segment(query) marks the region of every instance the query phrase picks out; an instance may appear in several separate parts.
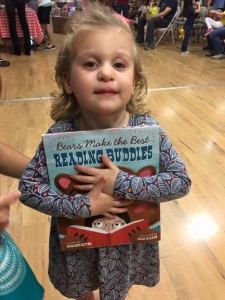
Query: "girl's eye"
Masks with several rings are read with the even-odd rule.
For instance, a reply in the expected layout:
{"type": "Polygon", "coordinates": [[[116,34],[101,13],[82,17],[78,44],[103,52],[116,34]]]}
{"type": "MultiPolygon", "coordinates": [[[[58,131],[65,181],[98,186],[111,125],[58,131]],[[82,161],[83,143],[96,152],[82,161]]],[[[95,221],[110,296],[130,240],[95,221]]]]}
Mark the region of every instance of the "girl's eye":
{"type": "Polygon", "coordinates": [[[88,61],[84,63],[84,67],[89,68],[95,68],[97,65],[97,63],[93,61],[88,61]]]}
{"type": "Polygon", "coordinates": [[[116,62],[115,64],[114,62],[114,67],[117,69],[125,69],[125,67],[126,67],[124,63],[120,62],[116,62]]]}

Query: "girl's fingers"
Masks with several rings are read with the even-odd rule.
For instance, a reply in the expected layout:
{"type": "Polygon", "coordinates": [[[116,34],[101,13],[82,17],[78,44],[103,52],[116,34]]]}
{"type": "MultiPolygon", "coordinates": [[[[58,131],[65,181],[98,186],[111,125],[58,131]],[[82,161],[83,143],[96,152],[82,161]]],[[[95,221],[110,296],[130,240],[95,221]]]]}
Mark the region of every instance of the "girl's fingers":
{"type": "Polygon", "coordinates": [[[107,155],[103,154],[101,158],[104,165],[108,167],[109,168],[113,167],[114,165],[108,157],[107,155]]]}
{"type": "Polygon", "coordinates": [[[106,181],[103,177],[99,179],[99,180],[90,192],[91,195],[99,195],[101,193],[104,186],[106,182],[106,181]]]}
{"type": "MultiPolygon", "coordinates": [[[[74,167],[76,170],[76,171],[84,173],[90,176],[97,176],[99,174],[99,170],[101,170],[101,168],[95,168],[89,167],[82,165],[78,165],[74,167]]],[[[106,154],[104,154],[101,156],[102,162],[107,168],[108,169],[115,170],[119,169],[118,168],[109,158],[106,154]]]]}
{"type": "Polygon", "coordinates": [[[113,208],[109,209],[109,213],[114,214],[120,214],[128,211],[129,210],[125,207],[111,207],[113,208]]]}
{"type": "MultiPolygon", "coordinates": [[[[83,173],[90,176],[94,176],[98,174],[97,168],[94,168],[81,165],[78,165],[74,167],[76,171],[83,173]]],[[[78,176],[80,175],[76,175],[74,176],[78,176]]]]}
{"type": "Polygon", "coordinates": [[[101,158],[102,158],[102,161],[104,165],[108,168],[112,170],[117,170],[118,168],[109,158],[106,154],[103,154],[101,158]]]}
{"type": "Polygon", "coordinates": [[[85,191],[91,191],[93,189],[94,185],[89,184],[81,185],[76,184],[73,186],[75,190],[87,192],[85,191]]]}
{"type": "Polygon", "coordinates": [[[134,201],[128,200],[115,200],[113,203],[113,207],[125,207],[132,204],[134,201]]]}
{"type": "Polygon", "coordinates": [[[105,213],[102,215],[108,218],[114,219],[116,216],[117,215],[107,212],[109,213],[105,213]]]}
{"type": "Polygon", "coordinates": [[[75,181],[82,182],[80,183],[85,183],[89,184],[89,183],[93,184],[96,183],[96,177],[91,176],[79,175],[70,175],[70,178],[75,181]]]}

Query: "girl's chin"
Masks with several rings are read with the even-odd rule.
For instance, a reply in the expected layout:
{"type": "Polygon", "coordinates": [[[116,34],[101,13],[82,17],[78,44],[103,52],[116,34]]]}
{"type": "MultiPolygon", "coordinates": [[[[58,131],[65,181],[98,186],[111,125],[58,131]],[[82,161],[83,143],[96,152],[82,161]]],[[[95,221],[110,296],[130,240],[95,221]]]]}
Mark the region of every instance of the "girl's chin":
{"type": "Polygon", "coordinates": [[[124,111],[124,107],[121,108],[109,105],[104,105],[106,106],[100,106],[96,109],[95,107],[95,112],[98,114],[106,114],[104,115],[111,114],[117,114],[117,113],[119,114],[124,111]]]}
{"type": "Polygon", "coordinates": [[[118,118],[122,115],[124,114],[124,110],[120,111],[122,110],[117,111],[119,110],[108,110],[106,111],[107,110],[103,111],[99,114],[102,116],[104,116],[105,120],[107,117],[109,120],[113,119],[118,118]]]}

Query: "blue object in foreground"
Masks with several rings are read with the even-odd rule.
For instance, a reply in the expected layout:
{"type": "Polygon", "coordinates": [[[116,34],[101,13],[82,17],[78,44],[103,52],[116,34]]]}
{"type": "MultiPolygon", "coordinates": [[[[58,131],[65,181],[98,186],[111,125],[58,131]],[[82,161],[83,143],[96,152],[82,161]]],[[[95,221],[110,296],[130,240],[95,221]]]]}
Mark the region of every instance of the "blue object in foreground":
{"type": "Polygon", "coordinates": [[[1,235],[0,256],[0,299],[9,300],[42,300],[44,295],[44,290],[37,280],[34,274],[17,246],[13,240],[5,230],[1,235]]]}

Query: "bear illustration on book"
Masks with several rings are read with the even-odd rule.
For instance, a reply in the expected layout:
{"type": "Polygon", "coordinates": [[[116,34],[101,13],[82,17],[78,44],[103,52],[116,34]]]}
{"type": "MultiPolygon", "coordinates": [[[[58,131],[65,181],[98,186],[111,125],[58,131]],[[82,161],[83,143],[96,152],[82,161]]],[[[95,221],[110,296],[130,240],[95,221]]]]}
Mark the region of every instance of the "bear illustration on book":
{"type": "MultiPolygon", "coordinates": [[[[73,251],[77,249],[98,247],[131,243],[143,243],[155,241],[160,239],[160,211],[159,204],[153,202],[141,201],[136,200],[132,205],[128,206],[128,212],[119,214],[113,220],[102,215],[84,219],[76,219],[58,218],[58,231],[59,231],[61,247],[62,251],[73,251]]],[[[55,184],[59,191],[69,195],[75,195],[82,192],[74,189],[75,182],[69,174],[58,174],[55,178],[55,184]]],[[[142,177],[147,176],[153,176],[156,172],[154,166],[146,166],[137,172],[125,167],[117,166],[123,171],[133,175],[137,175],[142,177]]]]}

